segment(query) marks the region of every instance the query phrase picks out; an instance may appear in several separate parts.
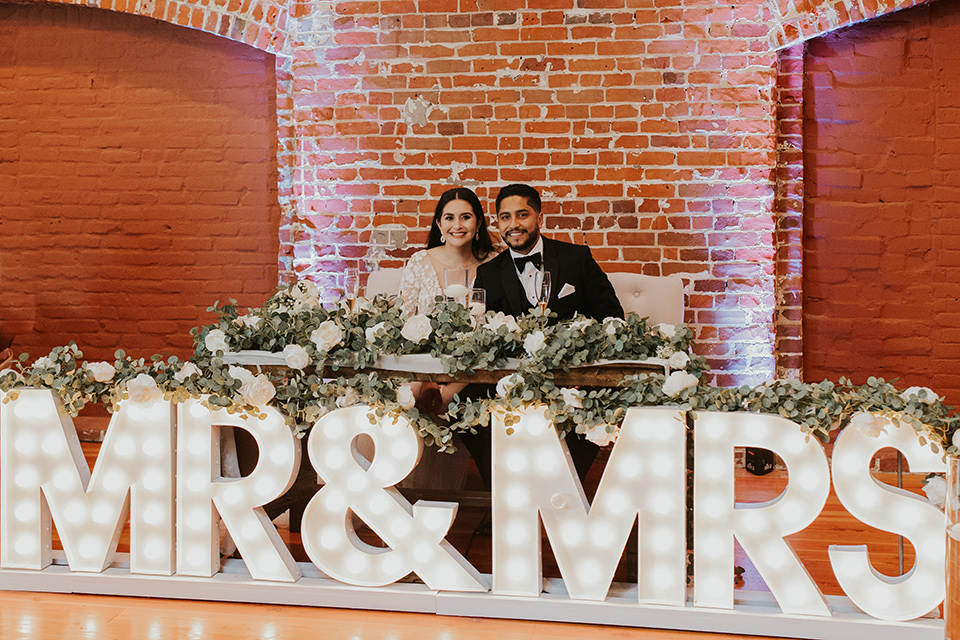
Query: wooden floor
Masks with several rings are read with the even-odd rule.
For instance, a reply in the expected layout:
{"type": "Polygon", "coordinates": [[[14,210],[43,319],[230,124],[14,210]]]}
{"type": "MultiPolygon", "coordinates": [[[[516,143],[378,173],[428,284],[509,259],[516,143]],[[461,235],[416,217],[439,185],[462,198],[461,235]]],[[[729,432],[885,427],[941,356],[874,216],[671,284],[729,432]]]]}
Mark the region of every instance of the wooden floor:
{"type": "MultiPolygon", "coordinates": [[[[655,640],[720,640],[737,636],[537,622],[507,621],[414,614],[260,605],[95,596],[0,592],[0,640],[95,639],[122,639],[169,640],[181,638],[247,640],[255,639],[392,640],[467,640],[492,638],[504,640],[637,638],[655,640]]],[[[826,550],[830,544],[867,544],[876,569],[891,576],[898,573],[897,537],[865,526],[849,516],[832,493],[821,517],[806,530],[788,538],[824,594],[841,594],[829,565],[826,550]]],[[[462,508],[448,538],[480,571],[490,572],[491,542],[489,534],[476,535],[468,552],[466,546],[486,511],[481,507],[462,508]]],[[[737,500],[743,502],[768,500],[781,492],[786,482],[785,471],[757,477],[739,470],[737,478],[737,500]]],[[[736,563],[746,568],[742,590],[766,590],[764,583],[738,547],[736,563]]],[[[297,535],[280,526],[281,533],[298,560],[307,560],[297,535]]],[[[920,477],[906,475],[905,488],[919,492],[920,477]]],[[[630,579],[631,564],[625,561],[618,570],[618,579],[630,579]]],[[[560,575],[546,552],[544,575],[560,575]]],[[[603,469],[595,467],[587,483],[589,494],[603,469]]],[[[89,461],[95,458],[98,445],[84,445],[89,461]]],[[[912,549],[906,544],[905,570],[912,566],[912,549]]],[[[881,481],[895,483],[893,474],[879,474],[881,481]]],[[[121,551],[128,547],[127,531],[121,540],[121,551]]]]}

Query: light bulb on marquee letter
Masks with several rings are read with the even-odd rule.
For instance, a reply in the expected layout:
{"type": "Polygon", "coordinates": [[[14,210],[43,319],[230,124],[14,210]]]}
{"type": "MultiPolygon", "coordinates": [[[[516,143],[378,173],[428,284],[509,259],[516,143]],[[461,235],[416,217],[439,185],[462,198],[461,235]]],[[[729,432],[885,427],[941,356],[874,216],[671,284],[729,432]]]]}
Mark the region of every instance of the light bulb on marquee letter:
{"type": "Polygon", "coordinates": [[[16,400],[0,406],[0,518],[0,567],[40,569],[50,564],[51,535],[50,518],[54,519],[70,568],[74,571],[102,572],[112,561],[129,507],[131,527],[130,544],[130,572],[137,574],[172,575],[174,567],[173,553],[174,525],[173,511],[174,431],[172,404],[161,400],[144,407],[124,400],[112,417],[91,476],[71,418],[58,415],[57,401],[49,390],[23,389],[16,400]],[[30,546],[17,541],[32,540],[30,546]],[[149,447],[134,444],[149,443],[149,447]]]}
{"type": "Polygon", "coordinates": [[[393,486],[410,473],[418,462],[423,444],[412,425],[406,418],[385,416],[371,424],[372,409],[357,405],[327,413],[312,427],[308,444],[310,460],[325,484],[308,504],[303,514],[302,541],[309,558],[326,574],[345,583],[364,586],[381,586],[393,583],[411,572],[415,573],[433,590],[488,591],[486,579],[444,539],[459,506],[455,503],[418,501],[413,507],[393,486]],[[375,547],[362,542],[353,529],[351,511],[366,523],[390,548],[375,547]],[[357,435],[367,434],[375,443],[373,459],[369,461],[360,454],[357,435]]]}
{"type": "Polygon", "coordinates": [[[494,593],[538,597],[542,589],[540,520],[546,532],[571,599],[604,600],[633,526],[639,515],[639,602],[683,606],[685,598],[685,425],[683,411],[663,408],[633,408],[628,411],[592,504],[588,505],[567,448],[541,409],[529,409],[519,413],[520,421],[512,425],[508,436],[503,413],[494,414],[493,453],[494,593]]]}
{"type": "Polygon", "coordinates": [[[823,448],[816,439],[806,436],[795,423],[776,415],[712,412],[697,412],[694,435],[695,447],[694,486],[694,602],[698,607],[733,608],[734,535],[770,589],[784,613],[829,616],[831,612],[822,594],[784,537],[803,529],[816,519],[826,502],[829,492],[829,469],[823,448]],[[788,468],[789,478],[786,490],[771,501],[757,504],[734,504],[734,448],[738,446],[766,448],[778,453],[788,468]]]}
{"type": "Polygon", "coordinates": [[[220,570],[219,535],[213,506],[233,538],[250,574],[254,579],[287,582],[295,582],[302,574],[291,554],[261,506],[281,495],[294,483],[300,463],[300,445],[279,412],[270,406],[261,408],[267,418],[244,418],[221,410],[214,412],[203,406],[199,399],[192,399],[178,405],[178,484],[177,573],[183,575],[210,577],[220,570]],[[220,440],[214,426],[230,426],[247,430],[255,437],[259,450],[257,466],[250,475],[237,479],[220,477],[220,440]]]}
{"type": "Polygon", "coordinates": [[[885,421],[884,431],[877,438],[864,433],[855,425],[865,414],[858,414],[837,438],[833,455],[834,485],[838,498],[851,515],[870,526],[902,535],[912,543],[916,553],[915,565],[904,576],[886,577],[873,568],[865,545],[830,545],[829,556],[834,572],[845,594],[864,612],[883,620],[910,620],[930,612],[944,599],[945,523],[943,512],[921,496],[879,482],[870,473],[870,463],[876,452],[885,447],[895,447],[906,456],[911,472],[943,472],[945,468],[940,455],[921,445],[913,427],[906,424],[895,425],[887,418],[875,414],[865,419],[885,421]]]}

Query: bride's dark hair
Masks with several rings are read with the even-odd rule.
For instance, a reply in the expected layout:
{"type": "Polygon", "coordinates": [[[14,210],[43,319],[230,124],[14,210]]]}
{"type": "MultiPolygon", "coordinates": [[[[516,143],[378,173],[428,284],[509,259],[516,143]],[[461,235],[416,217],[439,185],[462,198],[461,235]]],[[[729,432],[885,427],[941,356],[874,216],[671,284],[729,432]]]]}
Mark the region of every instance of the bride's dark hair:
{"type": "Polygon", "coordinates": [[[471,189],[463,187],[448,190],[442,194],[437,203],[428,238],[427,249],[442,245],[439,224],[439,220],[446,205],[453,200],[462,200],[469,203],[477,220],[477,232],[472,240],[471,246],[474,257],[478,260],[484,260],[493,250],[493,244],[488,231],[483,208],[478,197],[471,189]]]}

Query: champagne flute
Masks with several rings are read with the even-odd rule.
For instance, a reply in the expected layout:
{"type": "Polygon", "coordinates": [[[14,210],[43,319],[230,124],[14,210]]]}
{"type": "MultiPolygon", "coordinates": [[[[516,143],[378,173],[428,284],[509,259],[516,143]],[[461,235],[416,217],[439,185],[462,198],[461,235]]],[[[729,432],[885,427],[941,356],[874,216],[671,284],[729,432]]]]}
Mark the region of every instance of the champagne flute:
{"type": "Polygon", "coordinates": [[[353,268],[344,269],[344,296],[348,303],[350,312],[353,312],[355,304],[359,291],[359,273],[357,269],[353,268]]]}
{"type": "Polygon", "coordinates": [[[551,273],[542,269],[535,274],[535,290],[541,315],[545,315],[546,309],[549,302],[551,291],[551,273]]]}
{"type": "Polygon", "coordinates": [[[485,298],[485,290],[481,288],[471,288],[469,295],[469,309],[472,321],[475,328],[479,327],[481,321],[486,311],[485,298]]]}
{"type": "Polygon", "coordinates": [[[467,306],[467,298],[470,292],[467,285],[468,275],[468,270],[465,268],[445,268],[443,271],[443,293],[446,298],[452,300],[459,302],[462,306],[467,306]]]}

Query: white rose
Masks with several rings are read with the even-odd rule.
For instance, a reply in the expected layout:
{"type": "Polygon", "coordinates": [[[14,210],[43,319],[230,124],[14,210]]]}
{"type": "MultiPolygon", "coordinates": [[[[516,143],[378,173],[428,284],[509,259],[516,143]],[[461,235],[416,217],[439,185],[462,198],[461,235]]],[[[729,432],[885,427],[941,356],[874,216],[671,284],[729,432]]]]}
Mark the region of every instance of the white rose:
{"type": "Polygon", "coordinates": [[[498,396],[502,397],[506,397],[511,389],[519,385],[523,384],[524,380],[519,374],[514,373],[500,379],[497,384],[496,388],[498,396]]]}
{"type": "Polygon", "coordinates": [[[183,382],[187,377],[200,374],[199,368],[192,362],[185,362],[179,371],[174,374],[174,378],[181,382],[183,382]]]}
{"type": "Polygon", "coordinates": [[[418,343],[429,338],[432,332],[432,327],[429,318],[425,315],[416,315],[406,321],[401,331],[401,335],[406,339],[414,343],[418,343]]]}
{"type": "Polygon", "coordinates": [[[163,395],[156,382],[152,377],[144,373],[142,373],[127,382],[126,388],[129,399],[136,404],[148,405],[162,398],[163,395]]]}
{"type": "Polygon", "coordinates": [[[869,437],[876,438],[882,433],[886,433],[886,428],[887,420],[881,416],[863,412],[854,415],[847,428],[852,428],[860,433],[869,437]]]}
{"type": "Polygon", "coordinates": [[[608,317],[604,319],[604,329],[606,334],[611,337],[616,334],[618,327],[627,325],[623,319],[615,317],[608,317]]]}
{"type": "Polygon", "coordinates": [[[416,400],[411,387],[409,384],[404,384],[397,390],[397,401],[400,406],[406,410],[410,410],[415,406],[416,400]]]}
{"type": "Polygon", "coordinates": [[[529,334],[524,338],[523,347],[527,354],[531,356],[544,347],[545,343],[545,337],[543,331],[538,330],[529,334]]]}
{"type": "Polygon", "coordinates": [[[230,351],[229,347],[227,343],[225,333],[219,329],[212,330],[206,335],[204,343],[207,350],[213,353],[220,351],[226,353],[230,351]]]}
{"type": "Polygon", "coordinates": [[[96,382],[108,382],[114,377],[116,370],[114,366],[110,363],[101,361],[102,362],[89,362],[84,365],[91,372],[96,382]]]}
{"type": "Polygon", "coordinates": [[[616,442],[620,430],[615,427],[612,431],[608,431],[608,424],[599,424],[587,430],[585,434],[585,438],[597,445],[602,447],[616,442]]]}
{"type": "Polygon", "coordinates": [[[258,316],[250,314],[250,315],[241,316],[239,319],[242,324],[250,328],[256,329],[262,319],[258,316]]]}
{"type": "Polygon", "coordinates": [[[240,393],[243,400],[248,404],[254,406],[263,406],[275,396],[276,391],[274,386],[266,375],[260,374],[255,377],[241,386],[240,393]]]}
{"type": "Polygon", "coordinates": [[[306,350],[299,345],[292,344],[284,347],[283,352],[285,361],[288,367],[301,370],[310,364],[311,360],[306,350]]]}
{"type": "Polygon", "coordinates": [[[911,400],[911,396],[916,396],[917,400],[927,404],[931,404],[941,399],[940,397],[927,387],[914,386],[907,389],[899,394],[902,399],[909,402],[911,400]],[[925,394],[922,398],[921,396],[921,392],[925,394]]]}
{"type": "Polygon", "coordinates": [[[583,331],[588,327],[596,321],[592,318],[581,318],[571,323],[570,328],[576,331],[583,331]]]}
{"type": "Polygon", "coordinates": [[[690,360],[689,356],[684,352],[675,352],[668,360],[668,366],[672,369],[678,370],[685,369],[690,360]]]}
{"type": "Polygon", "coordinates": [[[237,366],[228,366],[228,374],[233,378],[240,381],[243,384],[247,384],[253,381],[254,375],[248,370],[243,367],[237,366]]]}
{"type": "Polygon", "coordinates": [[[928,501],[942,510],[944,508],[946,501],[947,486],[944,478],[940,476],[934,476],[925,480],[922,489],[926,495],[928,501]]]}
{"type": "Polygon", "coordinates": [[[960,449],[960,430],[956,431],[952,437],[952,441],[953,445],[959,449],[960,449]]]}
{"type": "Polygon", "coordinates": [[[339,396],[336,401],[336,405],[339,407],[347,407],[355,405],[361,400],[357,390],[351,387],[346,389],[343,395],[339,396]]]}
{"type": "Polygon", "coordinates": [[[568,407],[578,408],[582,408],[581,393],[579,390],[572,388],[561,388],[561,395],[564,402],[568,407]]]}
{"type": "Polygon", "coordinates": [[[676,326],[671,324],[665,323],[658,323],[655,327],[662,337],[668,339],[672,339],[676,332],[676,326]]]}
{"type": "Polygon", "coordinates": [[[509,332],[519,332],[520,328],[515,319],[512,315],[508,315],[501,312],[495,312],[497,313],[488,319],[484,326],[490,331],[495,332],[501,327],[506,327],[509,332]]]}
{"type": "Polygon", "coordinates": [[[33,367],[34,369],[39,368],[50,368],[54,366],[53,361],[49,357],[45,356],[39,358],[34,362],[33,367]]]}
{"type": "Polygon", "coordinates": [[[366,341],[369,345],[376,341],[377,334],[383,332],[385,326],[385,322],[380,322],[373,326],[366,329],[365,332],[366,341]]]}
{"type": "Polygon", "coordinates": [[[295,305],[295,311],[297,306],[302,309],[305,306],[318,306],[319,291],[313,282],[308,280],[302,280],[292,287],[291,292],[291,296],[301,305],[295,305]]]}
{"type": "Polygon", "coordinates": [[[667,378],[663,385],[662,389],[665,394],[672,397],[678,396],[684,389],[698,385],[699,380],[697,377],[684,371],[675,371],[667,378]]]}
{"type": "Polygon", "coordinates": [[[343,331],[334,320],[326,320],[320,324],[318,328],[311,333],[310,339],[315,345],[318,351],[324,353],[329,351],[339,344],[343,338],[343,331]]]}

